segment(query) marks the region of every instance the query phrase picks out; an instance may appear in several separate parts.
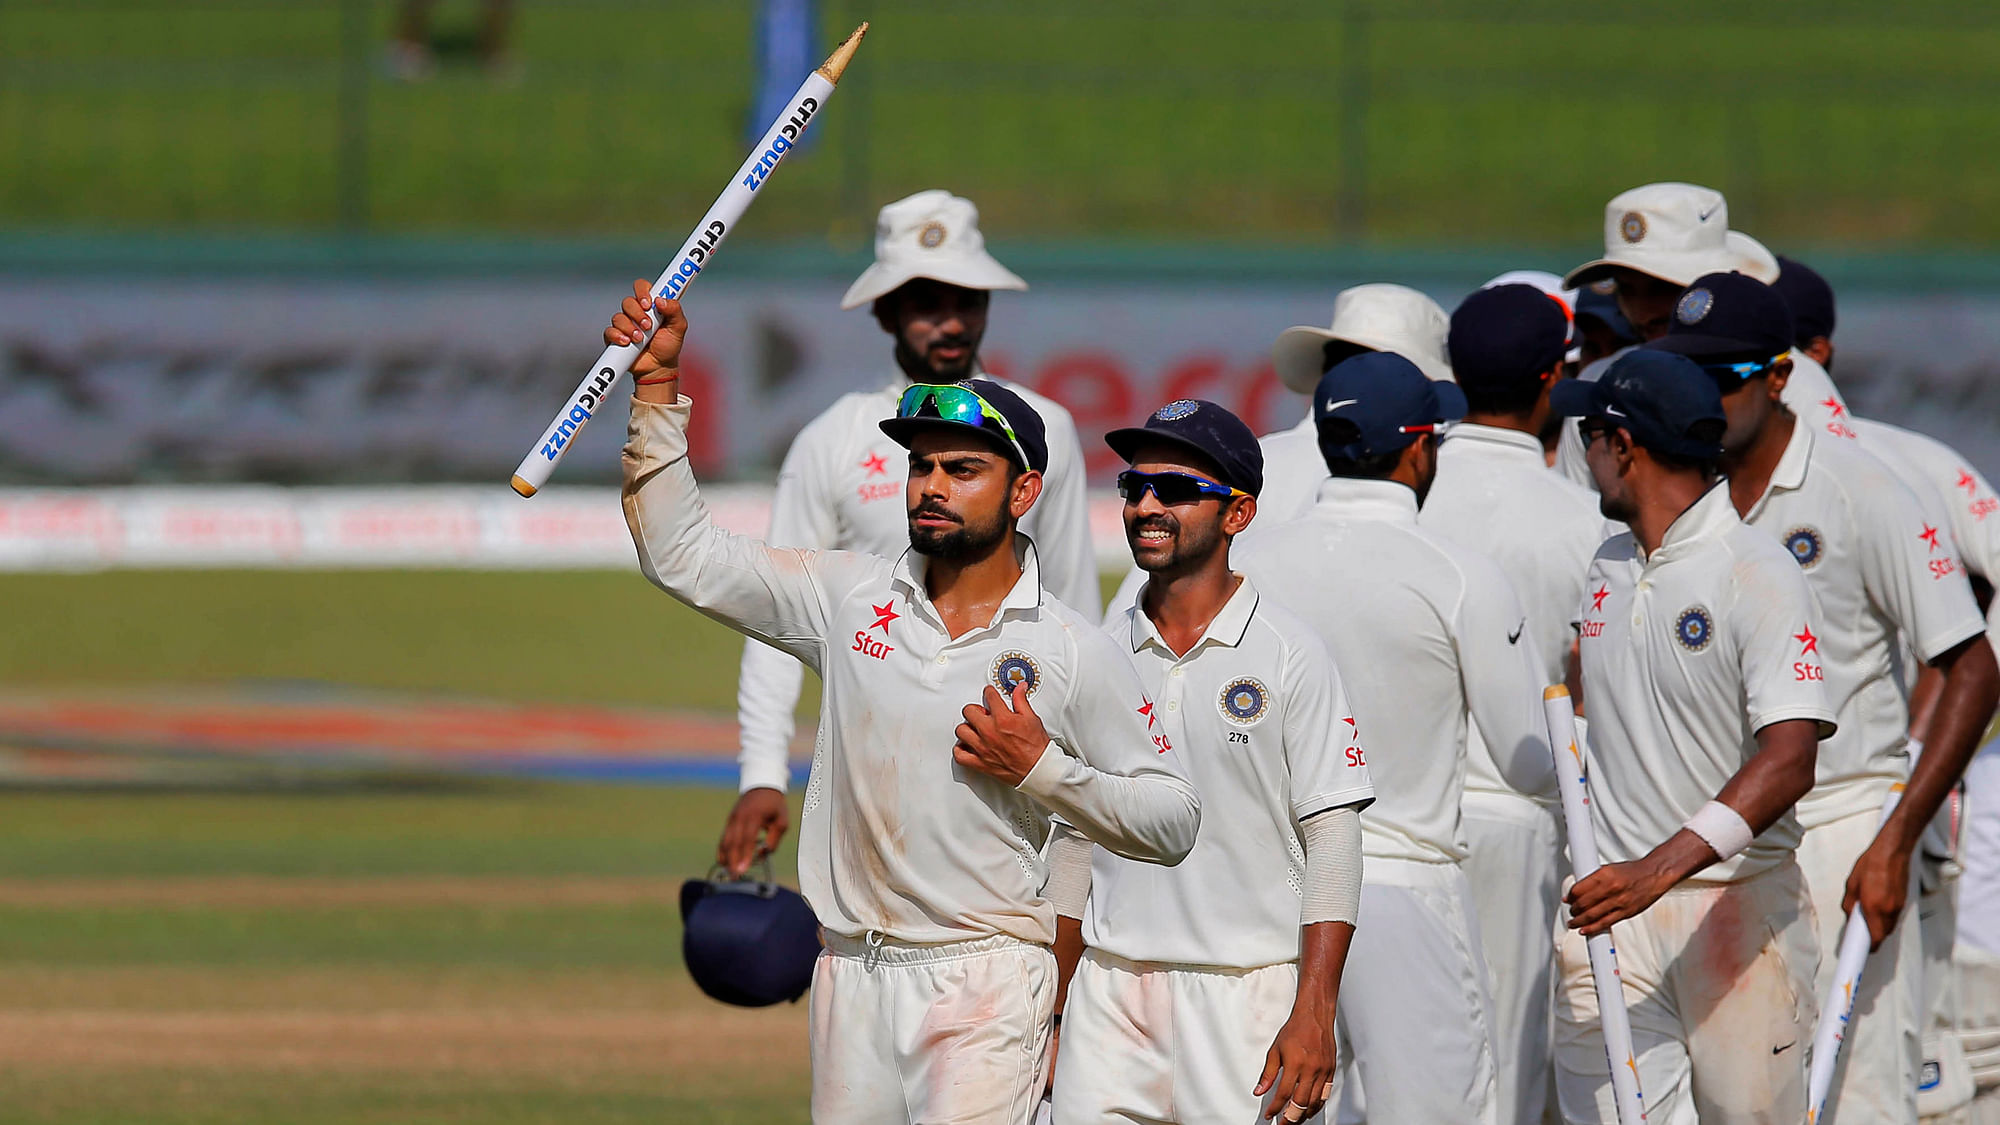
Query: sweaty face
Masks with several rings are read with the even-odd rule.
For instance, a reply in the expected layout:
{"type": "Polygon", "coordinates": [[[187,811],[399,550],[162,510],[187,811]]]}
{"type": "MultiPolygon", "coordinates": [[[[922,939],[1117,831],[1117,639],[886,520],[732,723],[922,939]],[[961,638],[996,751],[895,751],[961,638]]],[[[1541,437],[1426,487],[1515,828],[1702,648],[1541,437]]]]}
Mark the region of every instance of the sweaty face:
{"type": "Polygon", "coordinates": [[[971,377],[976,369],[975,360],[986,326],[990,293],[957,287],[922,278],[906,284],[884,299],[888,304],[884,312],[894,323],[886,325],[895,333],[897,361],[906,373],[932,382],[952,382],[971,377]]]}
{"type": "Polygon", "coordinates": [[[977,438],[944,432],[919,434],[910,447],[907,489],[909,539],[912,549],[927,557],[953,562],[975,559],[990,553],[1007,535],[1016,517],[1010,507],[1017,477],[1007,459],[977,438]]]}
{"type": "Polygon", "coordinates": [[[1614,271],[1616,300],[1622,313],[1644,341],[1650,341],[1666,334],[1677,302],[1684,287],[1628,269],[1620,268],[1614,271]]]}
{"type": "MultiPolygon", "coordinates": [[[[1149,488],[1137,501],[1125,500],[1122,519],[1136,566],[1150,574],[1176,575],[1196,570],[1228,545],[1222,525],[1228,505],[1222,498],[1205,496],[1194,502],[1164,505],[1149,488]]],[[[1154,456],[1143,449],[1131,468],[1138,473],[1178,472],[1214,481],[1213,468],[1193,466],[1170,455],[1154,456]]]]}

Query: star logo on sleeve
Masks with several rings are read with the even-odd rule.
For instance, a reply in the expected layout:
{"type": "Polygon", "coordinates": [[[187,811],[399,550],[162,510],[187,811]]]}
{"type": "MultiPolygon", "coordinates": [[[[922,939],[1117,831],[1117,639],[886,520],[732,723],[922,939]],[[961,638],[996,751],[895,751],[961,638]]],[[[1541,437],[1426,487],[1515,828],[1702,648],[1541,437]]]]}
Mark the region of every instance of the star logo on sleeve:
{"type": "Polygon", "coordinates": [[[1810,630],[1809,626],[1802,625],[1802,633],[1793,635],[1793,638],[1801,643],[1801,656],[1817,653],[1817,646],[1818,638],[1810,630]]]}
{"type": "Polygon", "coordinates": [[[1599,590],[1591,593],[1592,603],[1591,612],[1602,612],[1605,601],[1609,595],[1608,584],[1600,586],[1599,590]]]}
{"type": "Polygon", "coordinates": [[[1350,741],[1358,741],[1358,726],[1355,719],[1350,716],[1344,716],[1342,721],[1348,725],[1350,729],[1350,741]]]}
{"type": "Polygon", "coordinates": [[[1153,728],[1157,723],[1153,701],[1142,695],[1142,705],[1136,709],[1139,714],[1147,718],[1148,722],[1148,729],[1153,728]]]}
{"type": "Polygon", "coordinates": [[[1962,488],[1972,495],[1976,490],[1976,480],[1968,470],[1961,468],[1955,487],[1962,488]]]}
{"type": "Polygon", "coordinates": [[[869,477],[888,476],[886,459],[878,453],[871,453],[859,463],[859,467],[863,468],[869,477]]]}
{"type": "Polygon", "coordinates": [[[1938,529],[1926,523],[1923,530],[1920,534],[1919,538],[1926,542],[1930,553],[1936,553],[1940,548],[1938,529]]]}
{"type": "Polygon", "coordinates": [[[868,627],[872,629],[880,629],[886,636],[889,623],[901,616],[893,610],[893,597],[888,603],[881,605],[875,605],[871,604],[871,608],[877,616],[875,621],[868,627]]]}
{"type": "Polygon", "coordinates": [[[1820,402],[1819,405],[1827,408],[1831,416],[1836,419],[1843,417],[1847,413],[1844,405],[1837,397],[1829,396],[1829,398],[1820,402]]]}

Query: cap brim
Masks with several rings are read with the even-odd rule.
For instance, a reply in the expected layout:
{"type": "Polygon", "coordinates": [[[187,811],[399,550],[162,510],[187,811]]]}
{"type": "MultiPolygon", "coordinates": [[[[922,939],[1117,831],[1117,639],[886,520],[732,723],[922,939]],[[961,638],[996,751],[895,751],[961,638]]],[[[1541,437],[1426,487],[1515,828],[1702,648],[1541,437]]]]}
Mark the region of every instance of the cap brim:
{"type": "Polygon", "coordinates": [[[1768,285],[1777,279],[1779,270],[1775,256],[1758,241],[1739,231],[1730,230],[1725,233],[1725,247],[1722,251],[1678,252],[1657,251],[1638,253],[1610,254],[1575,268],[1562,279],[1565,289],[1576,289],[1613,274],[1614,269],[1624,268],[1685,288],[1706,273],[1738,271],[1768,285]]]}
{"type": "Polygon", "coordinates": [[[1776,256],[1757,240],[1741,232],[1732,229],[1726,232],[1725,245],[1737,262],[1730,269],[1744,274],[1767,285],[1775,283],[1782,271],[1776,256]]]}
{"type": "Polygon", "coordinates": [[[1440,368],[1435,362],[1409,355],[1394,341],[1357,334],[1336,333],[1327,328],[1301,325],[1288,328],[1277,337],[1271,350],[1272,367],[1285,387],[1295,393],[1311,396],[1324,373],[1325,345],[1329,342],[1341,342],[1371,351],[1398,354],[1409,360],[1429,379],[1443,383],[1455,382],[1449,367],[1440,368]]]}
{"type": "Polygon", "coordinates": [[[1029,285],[984,251],[975,256],[945,257],[925,262],[875,262],[850,287],[842,299],[841,308],[845,310],[860,307],[888,294],[912,280],[922,278],[968,289],[1025,291],[1029,285]]]}
{"type": "Polygon", "coordinates": [[[1558,416],[1569,417],[1587,417],[1602,414],[1607,401],[1603,389],[1597,382],[1580,379],[1566,379],[1558,381],[1551,389],[1549,400],[1551,411],[1558,416]]]}

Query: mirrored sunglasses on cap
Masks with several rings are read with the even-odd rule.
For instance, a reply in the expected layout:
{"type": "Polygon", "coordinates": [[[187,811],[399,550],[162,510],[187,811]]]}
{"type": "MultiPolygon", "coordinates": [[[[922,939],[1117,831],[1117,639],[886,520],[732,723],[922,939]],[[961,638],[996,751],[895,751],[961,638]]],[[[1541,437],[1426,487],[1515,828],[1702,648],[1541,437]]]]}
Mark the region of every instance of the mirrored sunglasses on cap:
{"type": "Polygon", "coordinates": [[[1149,473],[1126,470],[1117,475],[1116,484],[1118,492],[1127,503],[1138,503],[1150,489],[1158,501],[1167,506],[1195,503],[1207,498],[1217,498],[1225,501],[1236,496],[1249,494],[1238,489],[1189,474],[1172,471],[1149,473]]]}
{"type": "Polygon", "coordinates": [[[1032,462],[1005,416],[971,389],[958,384],[913,384],[904,390],[899,400],[896,417],[904,419],[936,417],[941,420],[995,430],[1007,439],[1023,467],[1032,467],[1032,462]],[[927,405],[933,414],[922,413],[927,405]]]}
{"type": "Polygon", "coordinates": [[[1733,391],[1749,380],[1773,368],[1786,354],[1782,354],[1765,360],[1756,360],[1725,364],[1701,364],[1702,370],[1710,375],[1724,393],[1733,391]]]}

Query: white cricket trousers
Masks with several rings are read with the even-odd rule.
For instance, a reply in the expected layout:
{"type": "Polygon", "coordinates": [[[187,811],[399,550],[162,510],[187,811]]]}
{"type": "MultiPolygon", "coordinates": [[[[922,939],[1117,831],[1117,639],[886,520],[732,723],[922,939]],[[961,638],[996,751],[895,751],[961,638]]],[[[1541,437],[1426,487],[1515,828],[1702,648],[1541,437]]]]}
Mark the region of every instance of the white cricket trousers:
{"type": "Polygon", "coordinates": [[[1497,1113],[1491,999],[1469,882],[1461,866],[1366,856],[1359,919],[1342,978],[1337,1021],[1343,1056],[1354,1061],[1337,1079],[1338,1121],[1385,1125],[1494,1125],[1497,1113]],[[1344,1079],[1351,1074],[1359,1079],[1359,1098],[1344,1079]]]}
{"type": "Polygon", "coordinates": [[[1553,936],[1559,893],[1561,840],[1556,811],[1514,795],[1468,792],[1462,800],[1462,829],[1470,848],[1462,866],[1469,882],[1492,994],[1498,1125],[1541,1125],[1552,1084],[1552,1022],[1555,954],[1553,936]]]}
{"type": "Polygon", "coordinates": [[[1055,990],[1055,963],[1050,948],[1003,936],[940,945],[880,944],[826,934],[826,948],[816,963],[811,993],[812,1120],[818,1125],[1030,1125],[1041,1092],[1055,990]]]}
{"type": "MultiPolygon", "coordinates": [[[[1817,923],[1798,865],[1789,860],[1774,869],[1735,883],[1682,883],[1637,917],[1615,924],[1613,934],[1649,1125],[1799,1125],[1805,1114],[1807,1060],[1818,1006],[1811,991],[1818,963],[1817,923]]],[[[1585,939],[1567,926],[1565,909],[1557,939],[1556,1072],[1561,1113],[1571,1125],[1616,1125],[1617,1118],[1585,939]]]]}
{"type": "MultiPolygon", "coordinates": [[[[1821,1125],[1905,1125],[1916,1120],[1918,1074],[1922,1064],[1923,972],[1922,930],[1916,909],[1905,910],[1895,931],[1867,958],[1821,1125]]],[[[1880,813],[1870,809],[1806,830],[1796,856],[1817,914],[1821,957],[1813,994],[1822,1001],[1834,978],[1841,934],[1846,921],[1841,902],[1854,864],[1876,835],[1880,813]]],[[[1917,879],[1913,870],[1910,883],[1911,904],[1915,902],[1917,879]]]]}
{"type": "Polygon", "coordinates": [[[1299,969],[1295,961],[1245,970],[1130,961],[1089,949],[1071,979],[1057,1054],[1053,1121],[1059,1125],[1260,1125],[1266,1100],[1252,1093],[1261,1075],[1268,1049],[1293,1010],[1299,969]]]}

